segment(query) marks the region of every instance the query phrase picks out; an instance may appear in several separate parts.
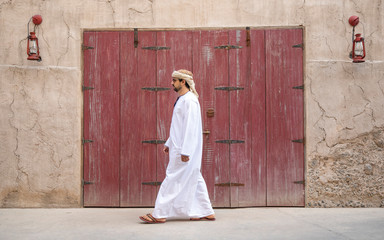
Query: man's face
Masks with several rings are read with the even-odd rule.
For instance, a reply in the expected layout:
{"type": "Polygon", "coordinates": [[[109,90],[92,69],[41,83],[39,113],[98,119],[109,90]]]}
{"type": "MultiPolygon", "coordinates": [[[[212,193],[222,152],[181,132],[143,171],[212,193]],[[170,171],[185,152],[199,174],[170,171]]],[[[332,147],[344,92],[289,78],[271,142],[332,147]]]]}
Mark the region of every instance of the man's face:
{"type": "Polygon", "coordinates": [[[174,91],[176,92],[180,91],[180,90],[182,87],[182,82],[180,81],[178,80],[180,79],[174,78],[172,80],[172,86],[174,87],[174,91]]]}

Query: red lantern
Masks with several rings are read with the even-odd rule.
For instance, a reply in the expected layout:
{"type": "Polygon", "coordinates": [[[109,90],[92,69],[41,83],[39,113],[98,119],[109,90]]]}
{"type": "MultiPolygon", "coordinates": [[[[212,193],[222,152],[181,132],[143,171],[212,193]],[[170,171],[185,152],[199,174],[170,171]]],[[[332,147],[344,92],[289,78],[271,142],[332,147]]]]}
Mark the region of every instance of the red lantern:
{"type": "Polygon", "coordinates": [[[365,47],[364,38],[360,36],[362,35],[360,34],[356,34],[353,42],[352,57],[354,63],[358,63],[365,62],[364,57],[365,59],[365,47]]]}
{"type": "Polygon", "coordinates": [[[38,38],[37,38],[35,33],[36,29],[36,26],[41,24],[42,20],[42,17],[39,15],[35,15],[29,20],[28,24],[28,28],[29,36],[28,34],[27,53],[28,57],[27,60],[32,60],[41,61],[40,53],[39,49],[38,38]],[[32,20],[35,25],[34,30],[33,32],[29,32],[29,24],[31,20],[32,20]]]}
{"type": "Polygon", "coordinates": [[[30,32],[30,34],[28,37],[27,51],[28,57],[27,59],[30,60],[34,60],[41,61],[41,58],[39,54],[40,54],[39,50],[38,39],[35,34],[35,32],[30,32]]]}
{"type": "Polygon", "coordinates": [[[362,35],[359,33],[355,35],[355,27],[358,25],[359,21],[359,17],[355,16],[351,16],[349,19],[349,23],[352,27],[353,25],[352,38],[352,45],[353,43],[352,51],[350,54],[350,56],[353,60],[354,63],[360,63],[365,62],[364,57],[365,59],[365,47],[364,38],[360,36],[362,35]]]}

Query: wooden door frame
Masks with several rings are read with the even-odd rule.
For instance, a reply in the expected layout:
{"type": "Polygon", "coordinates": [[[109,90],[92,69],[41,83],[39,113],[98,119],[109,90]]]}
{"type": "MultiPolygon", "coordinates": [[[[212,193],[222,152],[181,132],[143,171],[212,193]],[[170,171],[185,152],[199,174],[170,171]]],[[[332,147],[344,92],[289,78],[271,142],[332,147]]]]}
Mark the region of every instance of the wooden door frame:
{"type": "MultiPolygon", "coordinates": [[[[279,29],[302,29],[303,49],[303,81],[304,85],[303,102],[303,112],[304,114],[303,119],[303,123],[304,143],[306,142],[307,118],[307,108],[306,99],[308,99],[308,92],[306,88],[306,42],[306,28],[302,25],[297,26],[275,26],[263,27],[259,26],[227,27],[222,28],[216,27],[209,27],[187,28],[116,28],[85,28],[81,29],[81,42],[79,47],[81,54],[80,53],[81,59],[80,63],[81,71],[81,84],[80,88],[82,88],[84,84],[84,32],[102,32],[111,31],[121,32],[138,30],[141,31],[192,31],[197,30],[201,31],[216,30],[227,30],[256,29],[260,30],[279,29]]],[[[81,124],[81,138],[79,142],[81,151],[80,152],[81,155],[80,160],[81,161],[80,168],[81,173],[80,176],[80,198],[81,206],[84,207],[84,146],[82,143],[82,139],[84,139],[84,91],[81,90],[81,114],[80,118],[81,124]]],[[[307,146],[308,145],[304,144],[304,173],[304,181],[308,180],[307,179],[307,146]]],[[[304,184],[304,208],[307,203],[307,186],[308,185],[304,184]]]]}

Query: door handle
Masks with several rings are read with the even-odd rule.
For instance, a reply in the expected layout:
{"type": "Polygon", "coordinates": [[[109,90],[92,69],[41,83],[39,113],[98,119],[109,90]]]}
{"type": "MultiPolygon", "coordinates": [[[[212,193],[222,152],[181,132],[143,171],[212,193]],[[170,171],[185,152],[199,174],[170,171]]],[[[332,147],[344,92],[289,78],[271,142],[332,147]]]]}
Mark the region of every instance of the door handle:
{"type": "Polygon", "coordinates": [[[215,113],[214,109],[208,109],[206,112],[208,118],[210,118],[214,117],[215,113]]]}
{"type": "Polygon", "coordinates": [[[210,131],[209,130],[205,130],[204,129],[203,134],[210,134],[210,131]]]}

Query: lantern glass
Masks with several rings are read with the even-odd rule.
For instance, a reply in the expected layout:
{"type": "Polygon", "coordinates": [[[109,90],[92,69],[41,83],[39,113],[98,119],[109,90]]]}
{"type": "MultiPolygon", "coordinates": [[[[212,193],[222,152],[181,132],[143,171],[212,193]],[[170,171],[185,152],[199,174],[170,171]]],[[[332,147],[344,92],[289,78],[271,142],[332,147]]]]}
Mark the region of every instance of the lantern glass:
{"type": "Polygon", "coordinates": [[[354,50],[355,56],[363,56],[364,54],[363,49],[364,51],[363,46],[363,45],[362,41],[357,41],[359,42],[355,42],[355,52],[354,50]]]}
{"type": "Polygon", "coordinates": [[[37,54],[37,45],[35,40],[31,40],[30,43],[30,53],[33,54],[37,54]]]}

